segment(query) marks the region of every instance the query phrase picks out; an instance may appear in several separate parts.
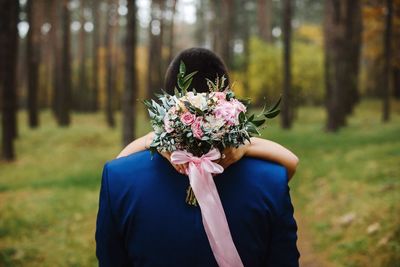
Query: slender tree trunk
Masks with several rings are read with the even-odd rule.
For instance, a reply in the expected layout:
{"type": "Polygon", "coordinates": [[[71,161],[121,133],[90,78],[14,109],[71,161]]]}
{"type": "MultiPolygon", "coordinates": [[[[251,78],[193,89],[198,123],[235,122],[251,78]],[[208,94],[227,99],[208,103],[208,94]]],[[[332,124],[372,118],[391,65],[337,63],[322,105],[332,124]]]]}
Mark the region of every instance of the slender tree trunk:
{"type": "Polygon", "coordinates": [[[396,66],[393,66],[392,74],[393,76],[393,95],[396,99],[400,99],[400,67],[396,66]]]}
{"type": "Polygon", "coordinates": [[[222,29],[222,35],[220,36],[221,40],[221,44],[219,53],[229,68],[232,69],[233,65],[233,54],[234,22],[234,18],[235,6],[233,0],[222,0],[223,13],[222,11],[223,16],[222,29]]]}
{"type": "Polygon", "coordinates": [[[347,6],[347,13],[350,19],[346,21],[345,32],[347,43],[347,49],[345,50],[347,59],[348,65],[347,71],[349,76],[349,80],[347,89],[345,93],[346,97],[344,99],[345,111],[345,115],[351,115],[355,106],[359,101],[359,95],[358,84],[360,68],[361,49],[362,37],[362,25],[361,2],[358,0],[355,1],[350,1],[347,6]]]}
{"type": "Polygon", "coordinates": [[[221,55],[222,50],[221,41],[222,28],[222,23],[223,21],[221,15],[222,5],[221,1],[212,0],[211,3],[212,4],[212,8],[213,18],[211,22],[212,36],[212,43],[213,51],[217,53],[219,55],[221,55]]]}
{"type": "Polygon", "coordinates": [[[329,131],[336,131],[341,127],[346,125],[346,115],[350,114],[353,107],[358,99],[359,50],[361,43],[361,21],[360,0],[351,0],[338,1],[334,0],[327,0],[325,4],[324,39],[325,45],[325,77],[326,95],[327,119],[326,129],[329,131]]]}
{"type": "Polygon", "coordinates": [[[163,82],[163,68],[164,64],[162,54],[163,27],[163,18],[162,16],[164,8],[164,0],[152,0],[151,5],[151,19],[149,27],[149,41],[147,81],[148,85],[148,97],[151,98],[162,88],[163,82]]]}
{"type": "Polygon", "coordinates": [[[0,106],[2,109],[1,123],[2,135],[2,157],[6,160],[13,160],[15,157],[14,144],[14,140],[16,136],[16,132],[17,118],[16,114],[17,110],[17,95],[16,76],[17,70],[18,38],[18,31],[17,26],[19,19],[19,1],[11,0],[0,0],[0,84],[0,106]]]}
{"type": "Polygon", "coordinates": [[[271,42],[272,40],[272,23],[271,25],[272,17],[272,0],[258,0],[257,11],[257,19],[258,25],[259,35],[261,39],[267,42],[271,42]]]}
{"type": "Polygon", "coordinates": [[[123,120],[122,122],[123,132],[122,141],[124,147],[131,142],[135,137],[135,112],[136,104],[135,100],[137,95],[138,90],[136,80],[137,82],[137,74],[135,66],[136,60],[136,42],[137,38],[136,21],[136,1],[132,0],[128,2],[128,13],[127,17],[128,21],[125,44],[125,54],[126,58],[125,63],[125,84],[123,93],[122,104],[122,116],[123,120]]]}
{"type": "Polygon", "coordinates": [[[292,15],[292,0],[283,0],[283,39],[284,43],[283,64],[283,94],[281,123],[283,128],[287,129],[291,128],[292,124],[292,110],[293,110],[291,98],[292,93],[291,82],[291,35],[292,29],[291,25],[292,15]]]}
{"type": "Polygon", "coordinates": [[[62,77],[61,72],[61,66],[62,60],[61,56],[62,52],[61,37],[60,9],[60,1],[50,0],[51,6],[51,24],[50,39],[52,46],[52,71],[52,108],[53,114],[57,121],[59,121],[60,113],[60,93],[61,85],[60,87],[62,77]]]}
{"type": "Polygon", "coordinates": [[[211,2],[212,4],[213,15],[214,14],[212,23],[213,33],[213,49],[224,61],[228,68],[232,68],[233,62],[233,39],[234,19],[234,15],[235,9],[233,0],[229,0],[215,1],[215,0],[211,2]]]}
{"type": "Polygon", "coordinates": [[[76,89],[75,87],[74,102],[77,109],[81,111],[87,111],[89,107],[88,98],[87,74],[86,69],[86,33],[84,28],[85,20],[85,16],[84,12],[86,1],[84,0],[80,0],[81,7],[80,8],[80,21],[81,27],[79,33],[79,64],[80,64],[79,68],[78,85],[76,89]]]}
{"type": "Polygon", "coordinates": [[[113,4],[115,0],[108,0],[108,9],[107,18],[105,39],[105,43],[107,48],[106,55],[106,70],[107,74],[106,87],[106,95],[105,104],[106,120],[109,127],[115,127],[115,123],[113,102],[114,98],[115,90],[114,76],[115,74],[113,70],[114,66],[113,51],[114,44],[113,42],[114,36],[114,32],[115,14],[116,10],[110,10],[110,8],[113,4]]]}
{"type": "Polygon", "coordinates": [[[382,76],[383,76],[383,91],[384,89],[383,98],[383,113],[382,118],[383,122],[388,122],[390,119],[390,87],[391,71],[390,73],[391,67],[391,50],[392,28],[393,0],[386,0],[386,8],[387,10],[385,26],[384,41],[384,68],[382,76]]]}
{"type": "Polygon", "coordinates": [[[196,45],[201,47],[205,46],[206,42],[206,35],[207,31],[206,30],[207,26],[206,28],[205,12],[206,14],[205,7],[205,2],[203,1],[198,1],[196,4],[196,24],[195,35],[196,45]]]}
{"type": "Polygon", "coordinates": [[[68,4],[69,0],[63,0],[62,5],[62,16],[61,14],[62,22],[62,37],[61,72],[62,77],[59,86],[60,89],[58,95],[59,114],[58,122],[60,126],[68,126],[70,123],[71,97],[71,82],[70,43],[70,13],[68,9],[68,4]]]}
{"type": "MultiPolygon", "coordinates": [[[[50,31],[45,34],[47,35],[41,35],[40,41],[41,47],[40,45],[41,55],[40,61],[43,62],[44,68],[42,75],[42,78],[40,83],[39,104],[39,110],[42,108],[49,108],[51,101],[50,97],[52,88],[52,58],[53,54],[52,47],[52,39],[51,28],[50,31]],[[41,52],[46,50],[46,53],[41,52]]],[[[51,23],[51,0],[47,0],[45,1],[41,1],[41,6],[43,21],[41,22],[51,23]]]]}
{"type": "Polygon", "coordinates": [[[169,31],[168,48],[168,64],[172,61],[174,54],[174,20],[176,9],[177,0],[172,0],[172,4],[171,9],[172,16],[169,27],[169,31]]]}
{"type": "Polygon", "coordinates": [[[27,5],[27,11],[28,17],[29,29],[27,37],[27,51],[28,90],[27,97],[28,119],[28,123],[31,128],[35,128],[39,126],[38,105],[39,81],[40,38],[40,28],[39,17],[37,13],[39,1],[28,0],[27,5]]]}
{"type": "Polygon", "coordinates": [[[99,57],[98,53],[99,45],[99,28],[100,26],[98,16],[99,18],[99,12],[98,1],[96,0],[92,0],[93,24],[94,24],[93,37],[93,58],[92,73],[93,71],[92,78],[92,86],[91,107],[92,111],[97,111],[98,109],[98,105],[99,85],[99,74],[98,76],[99,68],[99,57]]]}
{"type": "Polygon", "coordinates": [[[250,58],[250,14],[249,10],[246,10],[246,0],[240,0],[240,4],[242,8],[245,8],[242,13],[242,24],[240,27],[242,37],[243,45],[243,61],[242,70],[245,75],[244,80],[243,78],[243,83],[245,94],[248,98],[249,94],[249,93],[248,70],[250,58]]]}

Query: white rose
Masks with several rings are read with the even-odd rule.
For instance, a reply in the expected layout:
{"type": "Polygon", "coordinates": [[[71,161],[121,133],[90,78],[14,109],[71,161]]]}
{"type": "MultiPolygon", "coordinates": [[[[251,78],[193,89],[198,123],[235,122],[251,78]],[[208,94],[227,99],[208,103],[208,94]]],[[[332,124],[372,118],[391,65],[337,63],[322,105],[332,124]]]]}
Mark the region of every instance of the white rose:
{"type": "Polygon", "coordinates": [[[188,99],[191,104],[197,108],[201,109],[199,110],[203,110],[207,109],[207,103],[206,94],[204,93],[195,95],[190,91],[188,94],[188,99]],[[190,94],[189,93],[191,93],[193,94],[190,94]]]}

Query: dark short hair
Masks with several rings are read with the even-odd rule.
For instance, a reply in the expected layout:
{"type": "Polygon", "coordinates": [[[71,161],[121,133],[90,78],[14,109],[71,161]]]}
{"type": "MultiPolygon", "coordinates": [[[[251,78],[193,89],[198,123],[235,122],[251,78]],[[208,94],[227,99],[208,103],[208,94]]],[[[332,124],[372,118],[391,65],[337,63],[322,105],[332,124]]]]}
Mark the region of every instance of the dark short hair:
{"type": "Polygon", "coordinates": [[[168,94],[173,94],[175,86],[177,88],[177,77],[179,70],[180,62],[183,61],[186,67],[186,75],[194,71],[198,71],[196,75],[195,74],[189,90],[194,89],[198,92],[207,92],[208,90],[206,79],[207,78],[214,82],[217,77],[221,77],[224,75],[226,79],[225,85],[229,85],[230,82],[227,68],[221,58],[213,52],[207,49],[194,47],[196,48],[191,48],[181,51],[172,61],[167,69],[165,77],[164,89],[168,94]]]}

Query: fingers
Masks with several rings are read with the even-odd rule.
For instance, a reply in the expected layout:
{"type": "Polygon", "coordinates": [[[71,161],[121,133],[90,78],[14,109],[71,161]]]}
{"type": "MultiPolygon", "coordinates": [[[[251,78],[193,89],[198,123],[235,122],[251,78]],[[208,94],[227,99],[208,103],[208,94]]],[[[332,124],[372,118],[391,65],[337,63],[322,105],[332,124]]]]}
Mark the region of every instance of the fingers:
{"type": "Polygon", "coordinates": [[[177,171],[180,173],[185,175],[187,173],[187,169],[186,165],[188,164],[172,164],[173,166],[176,170],[177,171]]]}
{"type": "Polygon", "coordinates": [[[217,164],[221,165],[224,169],[227,169],[233,162],[231,159],[227,158],[223,160],[222,160],[217,164]]]}

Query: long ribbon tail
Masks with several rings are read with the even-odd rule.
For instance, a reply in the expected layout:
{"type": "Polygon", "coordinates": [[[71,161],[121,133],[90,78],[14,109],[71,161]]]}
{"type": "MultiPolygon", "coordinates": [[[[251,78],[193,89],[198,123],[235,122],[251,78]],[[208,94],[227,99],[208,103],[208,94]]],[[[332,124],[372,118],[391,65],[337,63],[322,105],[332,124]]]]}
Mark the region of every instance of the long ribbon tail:
{"type": "Polygon", "coordinates": [[[201,169],[193,163],[189,163],[189,177],[191,186],[201,209],[203,224],[211,247],[215,258],[220,267],[243,267],[243,264],[238,253],[233,241],[223,207],[218,194],[212,175],[208,172],[201,169]]]}

